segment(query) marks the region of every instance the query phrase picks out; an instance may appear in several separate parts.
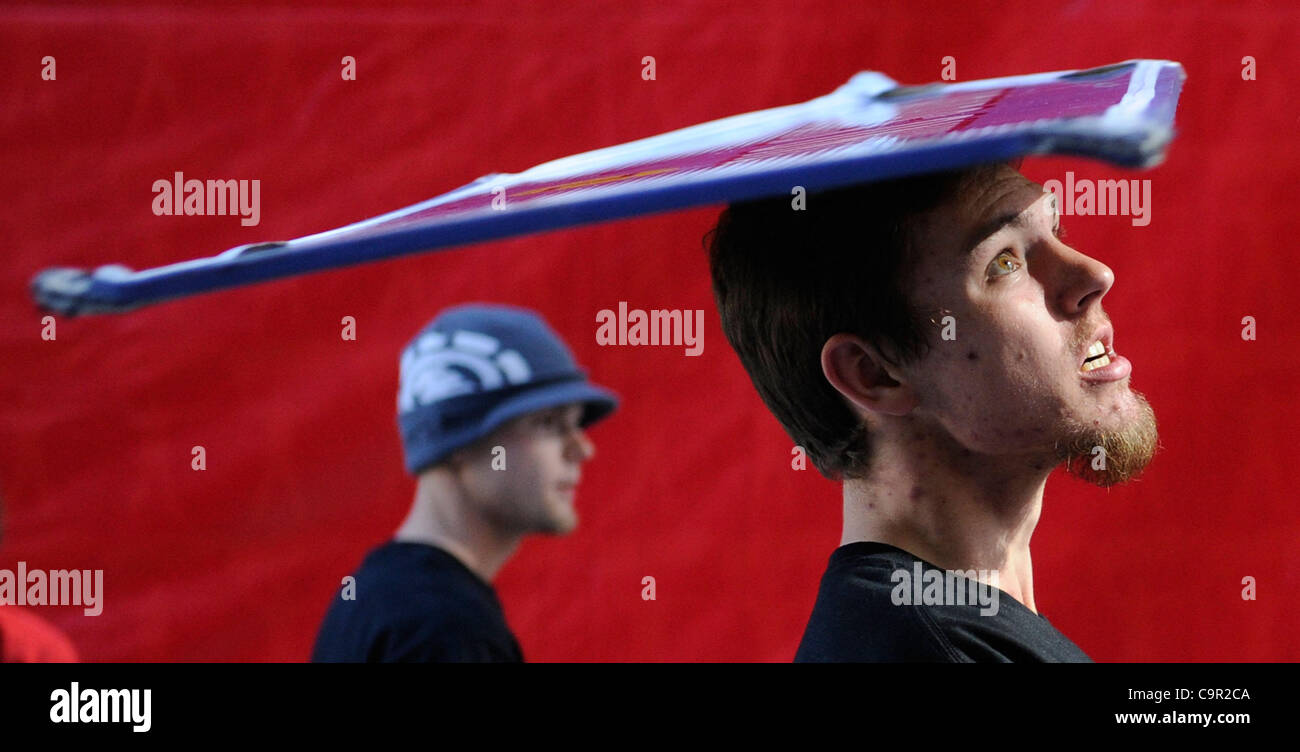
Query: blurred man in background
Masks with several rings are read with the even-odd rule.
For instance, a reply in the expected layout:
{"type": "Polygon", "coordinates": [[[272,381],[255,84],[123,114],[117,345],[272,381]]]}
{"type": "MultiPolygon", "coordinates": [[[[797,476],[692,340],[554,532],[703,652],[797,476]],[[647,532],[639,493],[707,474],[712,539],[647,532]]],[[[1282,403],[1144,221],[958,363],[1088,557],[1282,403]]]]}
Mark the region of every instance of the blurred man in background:
{"type": "Polygon", "coordinates": [[[613,393],[589,383],[562,340],[535,313],[511,307],[475,304],[446,309],[412,340],[401,356],[398,419],[408,471],[418,480],[412,507],[392,540],[372,550],[334,600],[319,631],[312,658],[319,662],[519,662],[524,658],[490,582],[526,536],[533,533],[566,534],[578,525],[574,502],[582,466],[595,452],[583,429],[613,412],[617,403],[613,393]]]}

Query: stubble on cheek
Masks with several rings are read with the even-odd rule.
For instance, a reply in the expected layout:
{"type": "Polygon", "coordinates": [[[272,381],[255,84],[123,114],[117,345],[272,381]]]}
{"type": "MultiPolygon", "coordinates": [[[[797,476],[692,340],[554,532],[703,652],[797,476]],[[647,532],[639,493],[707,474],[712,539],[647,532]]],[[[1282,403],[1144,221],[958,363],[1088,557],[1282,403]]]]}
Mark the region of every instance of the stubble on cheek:
{"type": "Polygon", "coordinates": [[[931,386],[941,396],[936,402],[936,410],[950,417],[949,430],[957,441],[972,451],[983,454],[1050,454],[1064,412],[1052,397],[1051,385],[1034,369],[1028,350],[1011,343],[965,344],[944,362],[945,383],[931,386]]]}

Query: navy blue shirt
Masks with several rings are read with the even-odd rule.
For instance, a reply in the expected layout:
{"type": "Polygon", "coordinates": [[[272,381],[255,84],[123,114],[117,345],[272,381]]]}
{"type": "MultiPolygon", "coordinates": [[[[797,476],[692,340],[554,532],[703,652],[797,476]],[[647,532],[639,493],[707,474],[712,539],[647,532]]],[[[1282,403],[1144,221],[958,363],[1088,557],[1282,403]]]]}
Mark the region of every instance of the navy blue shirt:
{"type": "Polygon", "coordinates": [[[355,574],[355,600],[344,600],[344,587],[335,597],[319,630],[312,656],[312,662],[523,662],[522,651],[506,622],[504,612],[493,588],[448,552],[428,544],[391,541],[370,551],[355,574]]]}
{"type": "Polygon", "coordinates": [[[895,605],[893,594],[901,581],[893,576],[900,569],[912,575],[919,561],[922,572],[941,569],[897,547],[878,542],[855,542],[838,547],[832,554],[809,621],[795,658],[795,662],[1093,662],[1085,653],[1041,615],[1035,613],[999,589],[996,612],[969,599],[963,604],[922,605],[914,603],[895,605]]]}

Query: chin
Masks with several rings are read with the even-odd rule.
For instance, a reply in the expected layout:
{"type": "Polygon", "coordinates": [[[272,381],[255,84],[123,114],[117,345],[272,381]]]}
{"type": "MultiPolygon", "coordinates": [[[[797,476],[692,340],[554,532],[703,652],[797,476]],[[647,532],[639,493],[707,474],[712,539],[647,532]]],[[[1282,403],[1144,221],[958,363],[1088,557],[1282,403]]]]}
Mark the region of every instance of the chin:
{"type": "Polygon", "coordinates": [[[565,535],[575,530],[578,524],[577,513],[566,505],[554,509],[547,520],[543,532],[555,535],[565,535]]]}
{"type": "Polygon", "coordinates": [[[1160,442],[1154,412],[1144,397],[1139,393],[1126,389],[1131,406],[1118,412],[1108,425],[1080,425],[1058,444],[1058,458],[1065,463],[1069,473],[1085,481],[1104,488],[1130,481],[1140,475],[1153,458],[1160,442]]]}
{"type": "Polygon", "coordinates": [[[551,526],[547,532],[554,535],[566,535],[572,532],[577,528],[578,522],[576,517],[569,517],[559,520],[553,520],[551,526]]]}

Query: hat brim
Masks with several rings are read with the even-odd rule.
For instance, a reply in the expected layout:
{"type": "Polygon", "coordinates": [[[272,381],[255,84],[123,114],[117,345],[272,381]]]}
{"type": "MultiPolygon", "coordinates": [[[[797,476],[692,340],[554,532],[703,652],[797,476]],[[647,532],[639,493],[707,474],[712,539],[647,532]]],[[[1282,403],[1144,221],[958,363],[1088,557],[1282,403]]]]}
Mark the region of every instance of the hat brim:
{"type": "Polygon", "coordinates": [[[551,385],[530,390],[504,402],[488,413],[481,425],[479,436],[485,436],[511,420],[528,413],[559,406],[578,403],[583,404],[585,409],[580,419],[580,426],[585,428],[609,416],[618,407],[618,398],[613,392],[585,381],[576,381],[551,385]]]}
{"type": "Polygon", "coordinates": [[[574,403],[583,404],[585,408],[579,423],[585,428],[607,417],[617,408],[619,400],[613,392],[585,381],[575,380],[530,389],[502,402],[475,424],[461,429],[438,434],[434,442],[420,444],[414,451],[405,437],[405,427],[399,414],[399,427],[403,432],[406,455],[406,467],[411,474],[416,475],[439,463],[456,450],[490,434],[511,420],[531,412],[574,403]]]}

